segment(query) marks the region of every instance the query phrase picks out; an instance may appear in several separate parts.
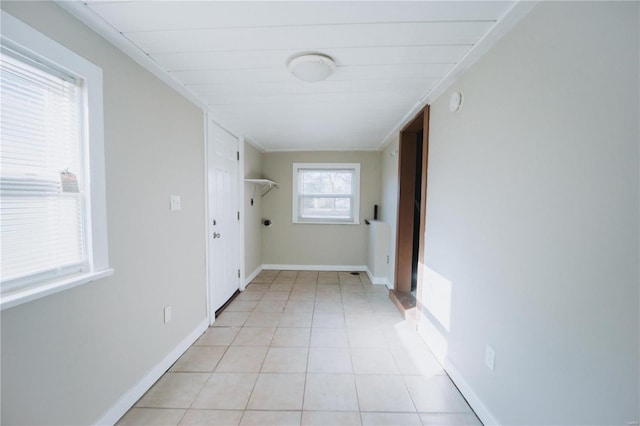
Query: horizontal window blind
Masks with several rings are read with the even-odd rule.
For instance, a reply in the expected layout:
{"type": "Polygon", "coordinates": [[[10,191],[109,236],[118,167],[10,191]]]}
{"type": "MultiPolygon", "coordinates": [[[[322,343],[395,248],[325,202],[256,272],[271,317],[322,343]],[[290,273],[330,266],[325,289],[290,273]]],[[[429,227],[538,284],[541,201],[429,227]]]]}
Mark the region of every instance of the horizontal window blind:
{"type": "Polygon", "coordinates": [[[63,275],[84,270],[87,264],[83,191],[81,89],[75,79],[47,66],[22,57],[19,53],[4,49],[0,54],[0,239],[0,277],[3,292],[38,281],[46,277],[63,275]]]}

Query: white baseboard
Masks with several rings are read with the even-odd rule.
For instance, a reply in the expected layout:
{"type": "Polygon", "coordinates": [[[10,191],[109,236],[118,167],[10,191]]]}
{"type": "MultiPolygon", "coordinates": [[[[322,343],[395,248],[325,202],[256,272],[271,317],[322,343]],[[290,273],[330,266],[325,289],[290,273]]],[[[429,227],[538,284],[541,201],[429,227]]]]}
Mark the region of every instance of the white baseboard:
{"type": "Polygon", "coordinates": [[[261,269],[268,270],[301,270],[324,271],[338,271],[342,272],[359,271],[366,271],[366,266],[360,265],[289,265],[267,264],[263,264],[261,269]]]}
{"type": "Polygon", "coordinates": [[[258,274],[263,270],[263,266],[261,265],[260,265],[247,277],[245,277],[244,283],[244,287],[246,287],[249,283],[255,279],[258,274]]]}
{"type": "Polygon", "coordinates": [[[390,284],[387,278],[385,277],[377,277],[373,275],[367,267],[366,272],[372,284],[379,285],[384,285],[388,288],[390,288],[390,284]]]}
{"type": "Polygon", "coordinates": [[[445,362],[444,369],[458,388],[483,424],[487,426],[492,425],[500,425],[500,422],[498,422],[491,412],[475,392],[452,362],[447,358],[445,362]]]}
{"type": "Polygon", "coordinates": [[[437,329],[425,314],[421,312],[418,319],[417,332],[427,345],[469,404],[484,425],[501,425],[499,423],[488,408],[465,379],[464,377],[452,362],[447,355],[447,339],[437,329]]]}
{"type": "Polygon", "coordinates": [[[205,317],[200,324],[191,332],[168,354],[157,364],[137,383],[132,387],[95,423],[98,425],[114,425],[138,400],[172,365],[201,335],[208,327],[208,321],[205,317]]]}

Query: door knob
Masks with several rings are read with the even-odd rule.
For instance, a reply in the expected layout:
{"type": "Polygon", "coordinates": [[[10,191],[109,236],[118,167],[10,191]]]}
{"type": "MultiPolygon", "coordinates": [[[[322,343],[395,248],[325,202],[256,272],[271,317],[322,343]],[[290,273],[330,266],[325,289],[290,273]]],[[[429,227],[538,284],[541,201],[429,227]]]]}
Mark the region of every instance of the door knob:
{"type": "Polygon", "coordinates": [[[220,234],[221,233],[214,232],[213,234],[213,238],[216,239],[221,237],[220,234]]]}

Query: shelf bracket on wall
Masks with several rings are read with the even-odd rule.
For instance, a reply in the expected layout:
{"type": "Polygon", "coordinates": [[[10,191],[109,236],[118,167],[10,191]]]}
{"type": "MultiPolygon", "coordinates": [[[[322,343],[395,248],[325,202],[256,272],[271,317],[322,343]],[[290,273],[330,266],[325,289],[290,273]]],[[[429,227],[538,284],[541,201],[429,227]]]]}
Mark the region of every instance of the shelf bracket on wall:
{"type": "Polygon", "coordinates": [[[254,197],[260,188],[261,197],[263,197],[273,189],[279,187],[277,183],[268,179],[244,179],[245,182],[254,184],[254,197]]]}

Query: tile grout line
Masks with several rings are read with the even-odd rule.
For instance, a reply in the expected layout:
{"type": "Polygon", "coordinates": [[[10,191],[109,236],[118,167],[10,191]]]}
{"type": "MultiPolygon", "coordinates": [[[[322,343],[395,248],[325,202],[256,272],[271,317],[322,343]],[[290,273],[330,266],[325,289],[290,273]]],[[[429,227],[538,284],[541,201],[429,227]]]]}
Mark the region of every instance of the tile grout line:
{"type": "MultiPolygon", "coordinates": [[[[243,411],[240,419],[239,424],[242,424],[242,419],[243,421],[248,410],[248,406],[255,389],[257,382],[260,376],[260,372],[264,364],[264,358],[257,373],[256,377],[251,388],[251,392],[250,392],[245,404],[244,405],[243,411]]],[[[266,291],[260,297],[256,306],[263,300],[264,295],[266,291]]],[[[240,328],[238,334],[240,334],[241,330],[245,327],[246,321],[240,328]]],[[[252,314],[257,311],[255,309],[251,311],[252,314]]],[[[271,281],[268,285],[270,287],[272,283],[271,281]]],[[[266,352],[265,354],[265,360],[266,358],[266,352]]],[[[234,340],[235,342],[235,337],[234,340]]],[[[268,349],[267,352],[268,354],[268,349]]]]}
{"type": "MultiPolygon", "coordinates": [[[[414,376],[403,374],[399,366],[400,361],[394,352],[393,330],[385,330],[389,325],[398,324],[389,322],[393,310],[388,310],[383,306],[387,299],[378,295],[376,288],[362,282],[362,276],[358,277],[359,283],[351,282],[351,278],[344,273],[341,281],[338,273],[338,282],[323,288],[319,283],[321,274],[315,273],[315,280],[310,282],[307,276],[300,275],[304,272],[295,272],[295,276],[284,279],[279,282],[277,273],[268,283],[259,283],[260,290],[256,295],[257,299],[248,299],[256,304],[247,303],[248,310],[228,311],[237,313],[247,312],[247,316],[241,324],[236,326],[234,321],[227,326],[218,328],[239,329],[227,345],[195,345],[191,346],[213,347],[224,346],[224,350],[211,371],[183,371],[170,373],[208,373],[208,377],[187,408],[183,408],[179,422],[184,421],[186,415],[192,410],[194,405],[229,350],[240,336],[242,330],[246,330],[260,325],[247,325],[250,316],[255,313],[270,313],[257,310],[260,303],[266,301],[277,302],[281,299],[269,299],[268,290],[284,292],[286,287],[287,297],[277,314],[293,313],[307,313],[308,309],[297,310],[294,306],[301,303],[308,303],[311,299],[310,310],[311,320],[309,326],[301,329],[308,329],[308,339],[305,345],[299,347],[299,340],[292,346],[285,346],[281,348],[306,348],[306,359],[302,390],[300,410],[273,410],[269,409],[249,410],[249,403],[256,390],[256,386],[261,375],[270,374],[263,372],[267,358],[274,342],[278,330],[287,328],[300,329],[300,323],[293,322],[287,327],[281,327],[281,315],[274,327],[274,331],[264,346],[266,350],[260,364],[240,417],[240,423],[244,420],[248,411],[281,412],[299,412],[301,417],[305,411],[340,413],[347,412],[330,408],[322,410],[305,410],[305,406],[309,381],[309,373],[313,331],[320,329],[343,329],[346,336],[346,349],[350,365],[348,376],[351,378],[355,391],[356,403],[360,422],[364,423],[365,414],[370,413],[379,414],[406,413],[418,416],[418,420],[422,421],[414,396],[409,390],[406,378],[414,376]],[[362,411],[360,394],[357,384],[357,377],[378,376],[400,376],[403,388],[409,396],[413,411],[362,411]],[[366,318],[368,314],[373,315],[372,329],[378,330],[383,339],[384,349],[390,356],[396,372],[390,374],[377,372],[375,369],[361,374],[356,374],[353,351],[375,351],[376,346],[368,346],[368,340],[364,340],[365,346],[352,347],[358,330],[365,329],[371,318],[366,318]],[[316,312],[320,298],[327,303],[341,303],[340,312],[316,312]],[[290,299],[294,289],[299,289],[303,293],[312,293],[314,298],[290,299]],[[340,318],[344,327],[316,327],[328,324],[332,326],[332,318],[340,318]],[[316,321],[316,314],[326,314],[329,322],[324,324],[316,321]],[[347,319],[348,315],[355,315],[353,319],[355,327],[347,327],[347,319]],[[331,301],[334,295],[339,295],[339,299],[331,301]],[[273,284],[283,284],[284,286],[272,287],[273,284]],[[288,307],[293,307],[292,311],[286,311],[288,307]],[[345,310],[345,303],[350,307],[345,310]],[[350,336],[349,331],[355,333],[350,336]],[[357,315],[363,315],[360,319],[357,315]],[[309,291],[310,286],[314,289],[309,291]]],[[[423,414],[462,414],[455,411],[428,411],[423,414]]],[[[317,349],[326,349],[343,350],[343,347],[318,346],[317,349]]],[[[344,375],[341,373],[316,373],[330,375],[344,375]]],[[[237,410],[224,408],[220,411],[239,411],[237,410]]],[[[145,407],[152,408],[170,409],[170,407],[145,407]]],[[[296,373],[291,371],[272,374],[296,373]]],[[[402,329],[396,327],[396,333],[402,329]]],[[[244,345],[236,345],[238,349],[244,345]]],[[[216,328],[210,326],[209,330],[216,328]]]]}
{"type": "MultiPolygon", "coordinates": [[[[311,335],[311,331],[312,327],[310,327],[309,345],[307,348],[307,361],[305,367],[304,383],[302,393],[301,412],[300,419],[300,423],[302,423],[302,414],[304,410],[305,404],[305,397],[307,388],[309,364],[310,353],[311,335]]],[[[314,300],[314,307],[312,311],[312,322],[311,326],[313,326],[313,317],[315,313],[315,297],[314,300]]],[[[317,288],[317,276],[316,278],[316,290],[317,288]]]]}

